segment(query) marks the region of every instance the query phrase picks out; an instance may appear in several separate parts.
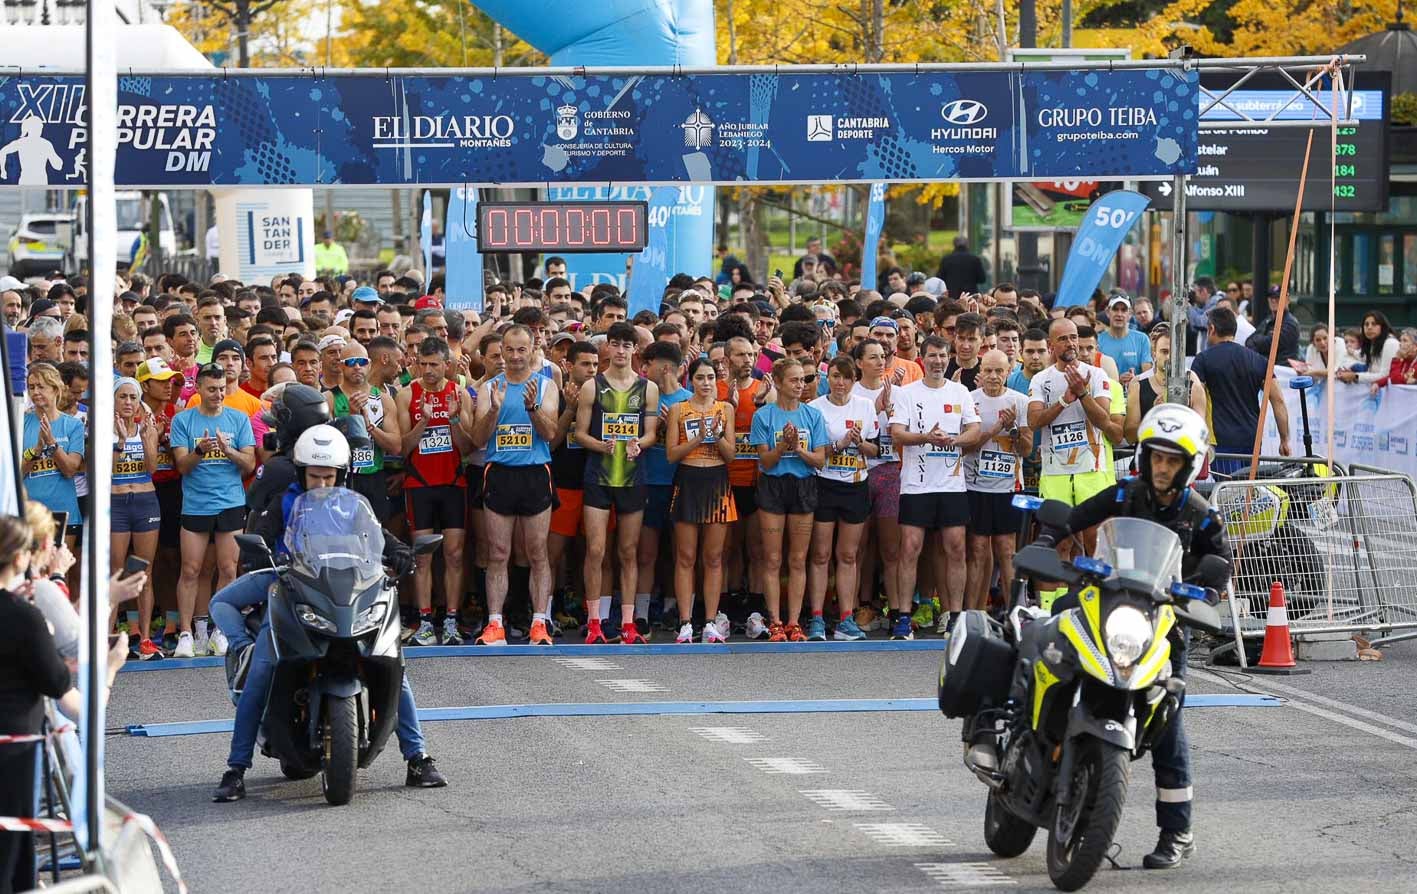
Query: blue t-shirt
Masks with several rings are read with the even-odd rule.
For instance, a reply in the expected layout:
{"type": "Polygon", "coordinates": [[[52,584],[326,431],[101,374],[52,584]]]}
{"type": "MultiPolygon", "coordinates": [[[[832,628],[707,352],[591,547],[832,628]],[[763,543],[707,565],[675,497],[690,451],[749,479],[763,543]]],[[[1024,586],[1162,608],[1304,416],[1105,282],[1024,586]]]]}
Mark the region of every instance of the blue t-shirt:
{"type": "MultiPolygon", "coordinates": [[[[24,484],[29,498],[37,501],[54,512],[65,512],[69,514],[69,525],[75,525],[82,522],[74,477],[66,477],[60,472],[51,456],[36,460],[30,473],[24,477],[24,484]]],[[[50,425],[55,441],[66,453],[84,455],[86,438],[84,425],[75,417],[61,413],[50,425]]],[[[39,419],[35,411],[24,415],[22,448],[27,450],[38,446],[39,430],[39,419]]]]}
{"type": "Polygon", "coordinates": [[[1113,359],[1117,366],[1119,376],[1128,373],[1138,374],[1142,372],[1142,363],[1153,363],[1150,339],[1143,333],[1132,330],[1120,338],[1113,336],[1108,328],[1097,332],[1098,347],[1101,353],[1113,359]]]}
{"type": "Polygon", "coordinates": [[[1026,395],[1030,394],[1030,379],[1024,372],[1022,364],[1016,364],[1006,382],[1006,387],[1011,390],[1017,391],[1026,395]]]}
{"type": "Polygon", "coordinates": [[[666,486],[674,484],[675,466],[667,461],[666,434],[669,409],[674,405],[690,398],[693,392],[687,388],[681,387],[671,394],[661,394],[659,402],[660,420],[656,442],[644,454],[645,479],[647,484],[653,486],[666,486]]]}
{"type": "Polygon", "coordinates": [[[522,383],[510,383],[504,374],[500,374],[486,384],[507,387],[493,433],[486,448],[486,462],[512,466],[545,465],[551,460],[549,445],[536,431],[525,405],[525,389],[530,386],[537,387],[538,405],[546,400],[546,396],[555,386],[551,378],[535,374],[522,383]]]}
{"type": "MultiPolygon", "coordinates": [[[[829,437],[825,420],[819,410],[806,404],[801,404],[792,412],[784,411],[773,402],[758,409],[754,414],[751,430],[750,444],[754,446],[763,445],[771,448],[775,447],[785,426],[790,422],[798,429],[800,449],[805,451],[815,449],[828,443],[829,437]]],[[[812,477],[816,472],[797,455],[784,453],[772,469],[763,468],[761,473],[772,476],[812,477]]]]}
{"type": "Polygon", "coordinates": [[[1193,361],[1191,369],[1205,386],[1208,393],[1212,427],[1219,452],[1250,452],[1259,422],[1259,392],[1263,388],[1267,366],[1267,358],[1233,341],[1211,345],[1193,361]]]}
{"type": "MultiPolygon", "coordinates": [[[[246,501],[240,471],[234,463],[218,450],[207,455],[182,479],[183,493],[182,514],[197,516],[215,516],[228,509],[244,506],[246,501]]],[[[198,442],[209,434],[214,437],[219,430],[234,448],[240,449],[255,446],[255,440],[249,417],[237,410],[223,406],[217,416],[203,415],[199,406],[177,413],[171,423],[170,442],[173,447],[181,447],[189,451],[195,450],[198,442]]]]}

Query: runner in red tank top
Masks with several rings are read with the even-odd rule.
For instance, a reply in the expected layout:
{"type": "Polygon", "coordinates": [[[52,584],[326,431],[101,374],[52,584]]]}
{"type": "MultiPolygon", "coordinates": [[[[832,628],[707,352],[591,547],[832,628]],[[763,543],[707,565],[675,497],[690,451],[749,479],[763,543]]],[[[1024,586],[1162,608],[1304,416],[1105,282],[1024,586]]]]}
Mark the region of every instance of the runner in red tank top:
{"type": "MultiPolygon", "coordinates": [[[[461,456],[472,448],[457,421],[463,398],[457,383],[447,378],[452,356],[447,342],[431,335],[420,344],[418,352],[419,377],[396,396],[402,451],[406,458],[405,496],[414,537],[441,531],[443,535],[445,616],[442,634],[443,645],[456,645],[462,642],[457,626],[464,575],[463,558],[466,523],[465,479],[461,465],[461,456]]],[[[421,620],[411,642],[417,645],[435,645],[439,641],[433,625],[431,555],[419,556],[415,576],[415,597],[421,620]]]]}

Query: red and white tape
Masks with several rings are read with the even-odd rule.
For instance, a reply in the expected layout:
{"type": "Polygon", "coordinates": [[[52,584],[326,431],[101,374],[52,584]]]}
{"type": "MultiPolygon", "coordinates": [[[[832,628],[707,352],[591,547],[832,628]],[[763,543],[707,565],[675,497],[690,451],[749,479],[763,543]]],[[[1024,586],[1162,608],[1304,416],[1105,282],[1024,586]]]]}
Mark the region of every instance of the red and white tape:
{"type": "MultiPolygon", "coordinates": [[[[131,813],[124,816],[122,821],[125,825],[131,823],[137,826],[156,845],[165,868],[176,884],[179,894],[187,894],[188,889],[182,876],[174,855],[165,837],[147,814],[131,813]]],[[[73,833],[73,824],[67,820],[8,817],[0,817],[0,831],[9,832],[73,833]]]]}
{"type": "Polygon", "coordinates": [[[187,894],[188,890],[167,840],[148,815],[136,813],[131,813],[123,817],[124,824],[133,823],[151,839],[156,845],[165,867],[177,886],[178,894],[187,894]]]}
{"type": "Polygon", "coordinates": [[[7,817],[0,817],[0,831],[17,832],[73,832],[72,822],[65,820],[7,817]]]}
{"type": "Polygon", "coordinates": [[[66,724],[47,733],[30,735],[0,735],[0,745],[7,744],[14,744],[38,742],[61,734],[72,730],[74,726],[66,724]]]}

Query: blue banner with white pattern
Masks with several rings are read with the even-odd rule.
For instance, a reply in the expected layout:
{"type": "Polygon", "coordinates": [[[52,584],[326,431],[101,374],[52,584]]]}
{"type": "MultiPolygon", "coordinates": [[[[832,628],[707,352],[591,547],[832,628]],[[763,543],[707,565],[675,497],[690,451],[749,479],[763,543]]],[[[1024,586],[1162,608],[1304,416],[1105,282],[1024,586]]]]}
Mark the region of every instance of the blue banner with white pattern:
{"type": "MultiPolygon", "coordinates": [[[[968,71],[672,74],[555,76],[500,73],[498,77],[400,75],[396,72],[322,76],[318,72],[234,77],[187,74],[119,77],[117,183],[123,187],[347,185],[532,185],[592,183],[698,183],[1161,178],[1196,170],[1198,91],[1196,74],[1157,69],[1113,71],[968,71]]],[[[0,184],[79,188],[87,183],[81,77],[25,75],[0,82],[0,184]]]]}

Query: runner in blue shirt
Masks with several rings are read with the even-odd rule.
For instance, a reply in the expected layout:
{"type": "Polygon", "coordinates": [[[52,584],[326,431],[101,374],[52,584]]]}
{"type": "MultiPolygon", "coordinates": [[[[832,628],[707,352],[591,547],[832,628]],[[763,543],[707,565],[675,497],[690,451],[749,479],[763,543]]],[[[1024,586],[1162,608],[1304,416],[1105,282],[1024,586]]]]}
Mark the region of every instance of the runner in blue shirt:
{"type": "Polygon", "coordinates": [[[670,407],[691,397],[693,392],[682,385],[684,352],[671,342],[654,342],[645,348],[642,357],[642,374],[659,388],[660,422],[655,443],[646,450],[644,456],[644,471],[647,488],[647,500],[638,546],[638,591],[635,595],[634,622],[640,635],[649,636],[649,608],[662,535],[672,530],[673,522],[670,516],[676,466],[668,461],[665,443],[667,422],[670,407]]]}
{"type": "MultiPolygon", "coordinates": [[[[60,412],[58,404],[64,385],[58,369],[49,362],[33,363],[29,371],[27,390],[34,408],[24,414],[22,444],[22,473],[27,496],[57,513],[67,513],[69,528],[77,529],[82,523],[74,476],[82,470],[85,452],[85,427],[76,417],[60,412]]],[[[76,538],[70,549],[77,548],[76,538]]]]}
{"type": "Polygon", "coordinates": [[[772,368],[777,400],[758,409],[752,420],[750,442],[758,452],[761,473],[756,494],[763,548],[763,576],[766,605],[770,614],[769,641],[807,641],[799,622],[805,593],[807,560],[817,504],[817,478],[814,472],[825,465],[829,436],[824,418],[818,409],[801,403],[800,398],[805,389],[803,363],[791,358],[779,359],[772,368]],[[787,613],[782,614],[780,574],[785,528],[788,545],[788,576],[787,613]]]}
{"type": "Polygon", "coordinates": [[[1120,382],[1125,389],[1134,377],[1150,369],[1153,363],[1150,341],[1146,334],[1130,328],[1131,312],[1131,301],[1124,295],[1116,295],[1110,299],[1107,309],[1108,327],[1097,331],[1098,350],[1116,363],[1120,382]]]}
{"type": "MultiPolygon", "coordinates": [[[[200,404],[173,417],[170,442],[178,472],[183,475],[183,511],[180,536],[181,570],[177,588],[180,631],[174,657],[194,657],[198,643],[193,641],[192,624],[196,611],[198,580],[209,543],[215,541],[219,590],[235,580],[239,553],[234,537],[245,525],[245,495],[241,479],[255,470],[255,440],[248,415],[223,405],[227,386],[226,371],[218,364],[208,364],[198,369],[196,383],[200,404]]],[[[218,632],[207,645],[212,654],[225,654],[227,640],[218,632]]]]}

